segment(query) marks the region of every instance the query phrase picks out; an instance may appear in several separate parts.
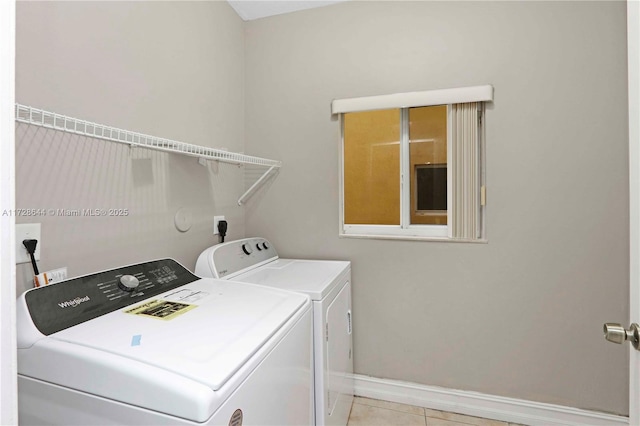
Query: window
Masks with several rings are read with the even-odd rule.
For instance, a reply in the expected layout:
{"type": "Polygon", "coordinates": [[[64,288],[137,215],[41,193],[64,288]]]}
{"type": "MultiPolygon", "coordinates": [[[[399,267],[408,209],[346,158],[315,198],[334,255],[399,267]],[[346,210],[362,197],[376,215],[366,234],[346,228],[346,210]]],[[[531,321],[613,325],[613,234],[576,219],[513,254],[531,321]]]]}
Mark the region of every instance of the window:
{"type": "Polygon", "coordinates": [[[480,240],[484,238],[484,174],[483,123],[484,101],[492,100],[494,89],[490,86],[475,87],[337,100],[332,103],[333,112],[341,115],[342,136],[341,211],[340,235],[368,237],[420,239],[447,239],[463,241],[480,240]]]}

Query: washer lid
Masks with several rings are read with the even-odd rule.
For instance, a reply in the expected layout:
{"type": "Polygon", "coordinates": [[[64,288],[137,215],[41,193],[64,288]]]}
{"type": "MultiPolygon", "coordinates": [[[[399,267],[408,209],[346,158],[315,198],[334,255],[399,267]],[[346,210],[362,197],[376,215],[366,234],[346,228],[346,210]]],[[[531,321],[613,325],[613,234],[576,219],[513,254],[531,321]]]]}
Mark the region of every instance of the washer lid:
{"type": "Polygon", "coordinates": [[[284,259],[279,259],[240,275],[235,276],[232,280],[237,281],[257,284],[304,293],[308,294],[313,300],[322,300],[337,283],[337,277],[350,267],[350,261],[331,261],[284,259]]]}
{"type": "MultiPolygon", "coordinates": [[[[136,362],[129,364],[126,360],[133,360],[165,369],[206,385],[215,391],[220,389],[289,319],[309,302],[305,295],[252,285],[211,279],[201,279],[194,282],[119,310],[52,334],[48,338],[96,349],[123,357],[122,369],[135,368],[136,362]]],[[[97,371],[96,374],[109,374],[109,371],[97,371]]]]}

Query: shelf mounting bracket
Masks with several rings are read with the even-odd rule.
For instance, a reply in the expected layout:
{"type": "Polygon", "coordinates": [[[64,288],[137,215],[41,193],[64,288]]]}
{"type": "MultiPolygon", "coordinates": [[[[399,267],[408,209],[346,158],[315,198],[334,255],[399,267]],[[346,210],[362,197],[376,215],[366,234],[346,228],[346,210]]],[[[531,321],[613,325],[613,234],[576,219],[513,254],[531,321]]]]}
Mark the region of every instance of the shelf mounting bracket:
{"type": "Polygon", "coordinates": [[[277,166],[271,166],[245,193],[238,199],[238,206],[242,206],[245,200],[246,199],[251,196],[256,189],[267,179],[270,174],[276,167],[277,166]]]}

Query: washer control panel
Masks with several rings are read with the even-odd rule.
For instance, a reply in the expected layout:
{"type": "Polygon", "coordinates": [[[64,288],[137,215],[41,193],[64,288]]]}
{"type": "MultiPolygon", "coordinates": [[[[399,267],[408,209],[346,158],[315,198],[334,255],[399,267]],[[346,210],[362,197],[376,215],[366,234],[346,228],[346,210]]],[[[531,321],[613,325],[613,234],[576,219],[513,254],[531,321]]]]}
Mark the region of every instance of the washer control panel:
{"type": "Polygon", "coordinates": [[[42,334],[48,335],[92,319],[200,279],[173,259],[161,259],[105,271],[72,279],[48,286],[32,289],[26,292],[25,301],[34,324],[42,334]]]}
{"type": "MultiPolygon", "coordinates": [[[[223,278],[250,269],[255,266],[278,258],[278,254],[270,242],[263,238],[248,238],[239,240],[231,241],[214,246],[208,255],[212,257],[209,264],[212,265],[218,278],[223,278]]],[[[196,273],[200,272],[197,264],[196,269],[196,273]]]]}

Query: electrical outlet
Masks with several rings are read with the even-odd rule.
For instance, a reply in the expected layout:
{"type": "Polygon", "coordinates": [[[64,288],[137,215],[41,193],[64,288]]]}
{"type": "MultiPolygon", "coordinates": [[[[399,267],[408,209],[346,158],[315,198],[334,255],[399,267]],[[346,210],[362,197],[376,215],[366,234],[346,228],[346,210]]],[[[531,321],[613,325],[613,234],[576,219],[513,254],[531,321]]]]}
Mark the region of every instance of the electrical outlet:
{"type": "Polygon", "coordinates": [[[48,279],[50,283],[56,283],[67,279],[67,267],[63,267],[61,268],[57,268],[57,269],[46,272],[48,279]]]}
{"type": "Polygon", "coordinates": [[[34,239],[38,241],[34,255],[36,260],[40,260],[40,250],[42,245],[41,236],[41,223],[34,223],[32,224],[16,224],[15,234],[16,236],[16,264],[26,263],[31,262],[31,258],[23,244],[23,240],[34,239]]]}
{"type": "Polygon", "coordinates": [[[218,223],[223,220],[225,220],[225,216],[214,216],[214,228],[213,233],[214,235],[218,235],[219,234],[218,227],[218,223]]]}

